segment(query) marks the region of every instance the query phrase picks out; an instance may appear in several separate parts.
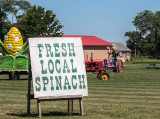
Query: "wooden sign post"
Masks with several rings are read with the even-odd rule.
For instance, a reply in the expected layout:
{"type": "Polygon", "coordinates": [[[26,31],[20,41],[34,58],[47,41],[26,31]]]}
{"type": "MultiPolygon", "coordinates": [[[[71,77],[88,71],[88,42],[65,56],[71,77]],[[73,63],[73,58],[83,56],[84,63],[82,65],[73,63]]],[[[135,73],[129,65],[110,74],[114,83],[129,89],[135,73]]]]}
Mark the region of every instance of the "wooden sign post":
{"type": "Polygon", "coordinates": [[[27,114],[30,114],[30,99],[37,99],[37,106],[39,117],[41,117],[41,112],[40,101],[55,100],[68,100],[68,112],[73,112],[73,100],[77,99],[79,100],[80,108],[80,115],[83,115],[83,105],[82,100],[83,96],[88,96],[88,92],[87,79],[85,68],[84,61],[83,51],[81,38],[69,38],[55,37],[53,38],[30,38],[28,39],[29,43],[30,59],[29,73],[28,78],[28,85],[27,106],[27,114]],[[34,94],[31,94],[31,78],[33,82],[33,90],[34,94]]]}

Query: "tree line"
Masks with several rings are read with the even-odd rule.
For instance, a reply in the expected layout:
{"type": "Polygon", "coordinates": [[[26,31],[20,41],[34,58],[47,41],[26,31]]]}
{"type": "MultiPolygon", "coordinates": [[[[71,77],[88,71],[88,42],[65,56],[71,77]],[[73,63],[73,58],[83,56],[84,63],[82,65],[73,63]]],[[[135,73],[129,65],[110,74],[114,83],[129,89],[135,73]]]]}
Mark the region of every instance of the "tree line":
{"type": "Polygon", "coordinates": [[[130,31],[125,33],[125,36],[128,37],[128,40],[126,41],[127,47],[131,49],[132,50],[132,54],[137,53],[140,55],[145,56],[149,56],[151,58],[160,58],[160,11],[153,12],[148,10],[144,10],[143,12],[138,13],[138,14],[134,19],[132,23],[136,28],[136,30],[134,31],[130,31]]]}
{"type": "MultiPolygon", "coordinates": [[[[28,1],[22,0],[0,0],[0,38],[3,42],[4,41],[4,37],[7,33],[11,27],[17,27],[20,31],[23,37],[24,41],[25,41],[30,37],[44,36],[48,37],[60,36],[64,34],[61,30],[63,27],[60,23],[53,11],[49,10],[45,10],[43,7],[39,6],[31,6],[31,5],[28,1]],[[9,15],[12,16],[12,20],[9,20],[9,15]],[[13,18],[17,20],[14,24],[13,22],[13,18]]],[[[133,54],[136,52],[141,55],[145,56],[154,57],[160,58],[160,11],[153,12],[148,10],[144,10],[143,12],[138,13],[138,14],[134,19],[132,23],[136,27],[136,31],[129,31],[125,33],[125,36],[129,38],[126,41],[127,47],[131,49],[133,54]]]]}
{"type": "Polygon", "coordinates": [[[47,37],[51,37],[58,36],[56,37],[63,35],[63,33],[61,30],[63,27],[60,23],[58,19],[56,18],[56,14],[52,13],[54,12],[50,10],[45,10],[43,7],[39,6],[31,6],[31,5],[28,1],[22,0],[0,0],[0,38],[3,42],[5,38],[5,36],[11,27],[17,27],[20,31],[23,37],[24,42],[25,41],[30,37],[35,37],[40,36],[47,37]],[[16,19],[16,22],[14,23],[13,24],[13,19],[14,19],[16,19]],[[13,16],[12,17],[9,19],[9,16],[13,16]],[[10,20],[11,18],[12,20],[10,20]]]}

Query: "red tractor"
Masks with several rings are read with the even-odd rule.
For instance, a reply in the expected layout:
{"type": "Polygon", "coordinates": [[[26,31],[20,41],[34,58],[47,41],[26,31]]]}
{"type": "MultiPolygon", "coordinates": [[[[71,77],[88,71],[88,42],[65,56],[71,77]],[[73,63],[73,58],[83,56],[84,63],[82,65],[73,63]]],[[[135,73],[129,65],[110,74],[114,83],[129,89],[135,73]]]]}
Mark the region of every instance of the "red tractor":
{"type": "Polygon", "coordinates": [[[109,67],[111,70],[112,68],[114,72],[122,72],[123,70],[123,64],[121,60],[115,61],[117,60],[111,59],[103,59],[105,60],[100,59],[97,59],[93,60],[85,60],[86,72],[94,72],[92,73],[96,72],[97,74],[97,78],[103,80],[109,80],[109,76],[108,71],[109,67]]]}

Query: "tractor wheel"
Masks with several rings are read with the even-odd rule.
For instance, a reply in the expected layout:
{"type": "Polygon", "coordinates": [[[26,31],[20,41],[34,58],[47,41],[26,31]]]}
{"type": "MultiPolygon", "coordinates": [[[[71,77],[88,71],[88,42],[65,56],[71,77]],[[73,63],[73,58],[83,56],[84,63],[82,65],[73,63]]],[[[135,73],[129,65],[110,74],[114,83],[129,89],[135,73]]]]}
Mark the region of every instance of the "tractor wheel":
{"type": "Polygon", "coordinates": [[[109,74],[106,72],[105,72],[101,74],[100,79],[103,80],[109,80],[109,74]]]}
{"type": "Polygon", "coordinates": [[[119,60],[118,63],[118,72],[123,72],[123,64],[121,60],[119,60]]]}

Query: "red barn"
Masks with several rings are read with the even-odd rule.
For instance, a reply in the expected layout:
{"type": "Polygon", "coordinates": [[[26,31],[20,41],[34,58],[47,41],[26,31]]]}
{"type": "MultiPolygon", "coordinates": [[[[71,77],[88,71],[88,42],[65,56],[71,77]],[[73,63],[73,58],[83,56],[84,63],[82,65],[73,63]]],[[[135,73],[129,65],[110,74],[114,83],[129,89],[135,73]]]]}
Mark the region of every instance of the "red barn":
{"type": "Polygon", "coordinates": [[[107,49],[112,46],[112,44],[99,38],[95,36],[78,35],[64,35],[61,37],[81,37],[82,41],[83,48],[84,54],[84,59],[86,60],[90,60],[91,58],[91,54],[93,55],[93,59],[103,59],[108,58],[108,51],[107,49]]]}

